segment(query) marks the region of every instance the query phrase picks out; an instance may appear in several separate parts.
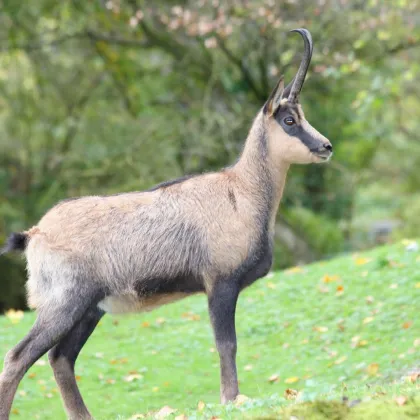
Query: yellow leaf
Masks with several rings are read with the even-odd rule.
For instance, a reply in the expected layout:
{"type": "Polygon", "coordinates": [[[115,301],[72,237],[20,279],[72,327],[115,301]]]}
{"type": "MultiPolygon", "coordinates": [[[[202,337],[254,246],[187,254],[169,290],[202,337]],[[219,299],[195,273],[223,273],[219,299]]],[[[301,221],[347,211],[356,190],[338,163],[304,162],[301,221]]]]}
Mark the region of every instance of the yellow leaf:
{"type": "Polygon", "coordinates": [[[274,284],[275,283],[269,282],[267,283],[267,287],[271,289],[275,289],[276,287],[276,285],[274,284]]]}
{"type": "Polygon", "coordinates": [[[153,393],[154,392],[158,392],[159,391],[159,387],[156,386],[152,388],[153,393]]]}
{"type": "Polygon", "coordinates": [[[418,282],[415,284],[415,288],[420,288],[420,282],[418,282]]]}
{"type": "Polygon", "coordinates": [[[205,403],[202,401],[199,402],[197,407],[198,411],[202,411],[205,407],[205,403]]]}
{"type": "Polygon", "coordinates": [[[319,332],[323,333],[328,331],[328,327],[322,326],[321,326],[314,327],[314,330],[319,332]]]}
{"type": "Polygon", "coordinates": [[[342,285],[338,285],[336,291],[337,289],[337,294],[341,294],[344,293],[344,286],[342,285]]]}
{"type": "Polygon", "coordinates": [[[364,265],[370,262],[371,260],[370,258],[362,257],[356,257],[355,260],[355,264],[358,265],[364,265]]]}
{"type": "Polygon", "coordinates": [[[268,379],[268,382],[273,383],[277,381],[278,381],[279,377],[277,374],[275,374],[271,375],[268,379]]]}
{"type": "Polygon", "coordinates": [[[115,380],[113,379],[107,379],[106,382],[108,384],[115,384],[115,380]]]}
{"type": "Polygon", "coordinates": [[[250,399],[246,396],[241,394],[239,394],[236,398],[234,402],[235,405],[238,406],[239,406],[245,403],[245,402],[250,399]]]}
{"type": "Polygon", "coordinates": [[[360,340],[360,343],[359,341],[358,346],[363,347],[361,346],[365,346],[369,343],[368,342],[367,340],[360,340]]]}
{"type": "Polygon", "coordinates": [[[30,373],[29,373],[28,377],[32,379],[36,377],[36,373],[32,372],[30,373]]]}
{"type": "Polygon", "coordinates": [[[295,273],[299,273],[303,272],[303,269],[301,267],[297,266],[296,267],[292,267],[287,270],[286,269],[286,273],[290,273],[291,274],[295,273]]]}
{"type": "Polygon", "coordinates": [[[142,322],[141,326],[144,328],[146,328],[150,327],[150,323],[146,321],[142,322]]]}
{"type": "Polygon", "coordinates": [[[155,418],[160,419],[166,418],[167,417],[177,411],[177,410],[172,408],[169,406],[164,406],[155,414],[155,418]]]}
{"type": "Polygon", "coordinates": [[[14,407],[11,411],[13,415],[14,414],[18,415],[19,414],[19,410],[15,408],[14,407]]]}
{"type": "Polygon", "coordinates": [[[9,309],[5,314],[8,319],[14,324],[16,324],[20,322],[24,316],[24,315],[23,311],[19,310],[9,309]]]}
{"type": "Polygon", "coordinates": [[[328,275],[324,275],[321,280],[325,283],[328,283],[333,282],[341,279],[340,278],[340,277],[336,275],[331,275],[333,276],[328,275]]]}
{"type": "Polygon", "coordinates": [[[124,381],[129,382],[133,382],[135,380],[142,379],[143,377],[143,375],[137,373],[133,373],[129,375],[124,377],[124,381]]]}
{"type": "Polygon", "coordinates": [[[363,320],[363,324],[367,324],[373,321],[374,319],[374,317],[367,317],[363,320]]]}
{"type": "Polygon", "coordinates": [[[346,359],[347,361],[347,356],[343,356],[334,361],[334,364],[337,364],[335,365],[343,363],[346,359]]]}
{"type": "Polygon", "coordinates": [[[420,338],[416,339],[415,339],[413,344],[415,348],[416,347],[420,347],[420,338]]]}
{"type": "Polygon", "coordinates": [[[287,384],[295,383],[299,381],[299,378],[297,377],[290,377],[286,379],[285,382],[287,384]]]}
{"type": "Polygon", "coordinates": [[[299,394],[300,393],[296,390],[288,388],[288,389],[285,390],[284,394],[285,398],[289,400],[293,400],[297,398],[299,394]]]}
{"type": "Polygon", "coordinates": [[[379,369],[379,365],[376,363],[371,363],[367,368],[367,372],[370,376],[374,376],[378,373],[379,369]]]}

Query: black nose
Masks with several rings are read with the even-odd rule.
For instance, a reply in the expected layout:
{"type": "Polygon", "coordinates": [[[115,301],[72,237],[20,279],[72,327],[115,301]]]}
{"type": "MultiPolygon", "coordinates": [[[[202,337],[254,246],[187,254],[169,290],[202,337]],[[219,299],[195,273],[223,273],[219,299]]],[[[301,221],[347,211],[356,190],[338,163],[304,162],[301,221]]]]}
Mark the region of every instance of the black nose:
{"type": "Polygon", "coordinates": [[[333,148],[331,144],[329,143],[325,144],[324,143],[324,148],[330,152],[332,152],[333,148]]]}

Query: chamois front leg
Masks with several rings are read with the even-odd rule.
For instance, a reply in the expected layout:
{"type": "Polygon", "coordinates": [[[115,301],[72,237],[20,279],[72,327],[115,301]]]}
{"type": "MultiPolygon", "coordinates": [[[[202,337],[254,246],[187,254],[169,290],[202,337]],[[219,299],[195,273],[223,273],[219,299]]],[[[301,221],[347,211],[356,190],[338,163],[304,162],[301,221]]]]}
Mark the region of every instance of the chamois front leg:
{"type": "Polygon", "coordinates": [[[238,282],[226,279],[222,280],[215,284],[208,297],[209,303],[209,311],[215,337],[216,345],[219,354],[220,360],[221,390],[220,388],[221,403],[224,404],[235,399],[239,393],[236,364],[236,358],[237,344],[235,326],[235,314],[236,304],[239,292],[238,282]]]}

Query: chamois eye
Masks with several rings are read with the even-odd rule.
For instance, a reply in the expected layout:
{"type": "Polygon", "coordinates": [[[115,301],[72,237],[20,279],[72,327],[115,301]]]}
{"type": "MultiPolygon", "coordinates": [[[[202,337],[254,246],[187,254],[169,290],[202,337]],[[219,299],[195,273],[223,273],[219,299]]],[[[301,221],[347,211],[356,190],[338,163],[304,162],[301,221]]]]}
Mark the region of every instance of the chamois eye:
{"type": "Polygon", "coordinates": [[[284,119],[285,124],[289,125],[290,126],[294,124],[295,124],[295,122],[294,118],[290,117],[288,117],[284,119]]]}

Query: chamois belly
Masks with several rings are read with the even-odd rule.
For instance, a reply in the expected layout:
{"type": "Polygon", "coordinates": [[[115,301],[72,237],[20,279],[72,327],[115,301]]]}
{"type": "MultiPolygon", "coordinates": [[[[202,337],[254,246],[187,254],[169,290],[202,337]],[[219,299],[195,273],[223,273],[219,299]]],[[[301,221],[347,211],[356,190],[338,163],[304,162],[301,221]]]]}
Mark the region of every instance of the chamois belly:
{"type": "Polygon", "coordinates": [[[194,293],[190,293],[176,292],[177,293],[159,294],[141,298],[134,293],[130,293],[117,295],[112,295],[107,297],[98,303],[98,307],[108,313],[113,314],[134,313],[150,311],[164,305],[184,298],[194,293]]]}

